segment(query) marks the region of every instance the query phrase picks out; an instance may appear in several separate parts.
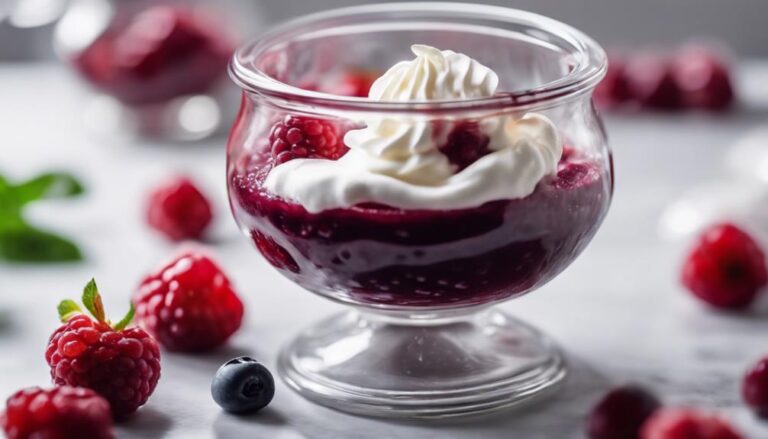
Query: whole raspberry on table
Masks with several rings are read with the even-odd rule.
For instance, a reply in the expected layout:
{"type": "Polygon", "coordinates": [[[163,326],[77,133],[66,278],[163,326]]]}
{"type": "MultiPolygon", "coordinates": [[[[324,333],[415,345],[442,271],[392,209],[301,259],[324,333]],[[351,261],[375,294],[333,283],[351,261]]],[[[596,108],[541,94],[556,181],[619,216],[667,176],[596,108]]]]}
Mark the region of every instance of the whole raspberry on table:
{"type": "Polygon", "coordinates": [[[674,409],[662,409],[656,412],[643,426],[640,439],[743,439],[742,435],[737,432],[727,421],[719,417],[703,413],[692,409],[678,408],[674,409]]]}
{"type": "Polygon", "coordinates": [[[751,236],[734,225],[725,223],[712,226],[703,232],[698,242],[685,261],[682,274],[682,282],[696,297],[715,307],[729,309],[740,309],[748,306],[768,281],[768,275],[764,253],[751,236]]]}
{"type": "Polygon", "coordinates": [[[603,108],[615,108],[627,103],[632,99],[632,95],[626,71],[626,64],[621,58],[610,56],[608,62],[608,68],[605,76],[595,88],[593,96],[596,103],[603,108]]]}
{"type": "Polygon", "coordinates": [[[109,403],[101,396],[89,389],[65,386],[49,389],[42,389],[38,387],[26,388],[15,393],[7,400],[6,409],[0,416],[0,424],[8,439],[113,439],[115,435],[113,429],[109,403]]]}
{"type": "Polygon", "coordinates": [[[758,416],[768,419],[768,357],[765,357],[756,363],[747,373],[743,378],[742,387],[742,395],[745,402],[758,416]]]}
{"type": "Polygon", "coordinates": [[[269,141],[273,158],[277,164],[298,158],[314,158],[336,160],[343,156],[349,149],[343,142],[343,132],[339,125],[331,121],[299,116],[287,115],[281,120],[275,123],[272,127],[269,134],[269,141]]]}
{"type": "Polygon", "coordinates": [[[192,181],[191,179],[182,176],[174,178],[156,188],[150,195],[147,211],[147,220],[149,224],[172,240],[197,239],[201,237],[213,218],[212,210],[209,201],[192,181]]]}
{"type": "Polygon", "coordinates": [[[683,107],[683,100],[682,93],[672,71],[671,62],[666,56],[653,53],[644,53],[634,57],[627,63],[624,71],[627,81],[630,95],[643,107],[661,110],[677,110],[683,107]]]}
{"type": "Polygon", "coordinates": [[[713,50],[703,46],[691,46],[682,48],[677,55],[672,65],[672,71],[679,88],[680,88],[685,105],[691,108],[696,108],[714,111],[722,111],[728,109],[735,101],[735,92],[730,73],[726,61],[713,50]]]}
{"type": "Polygon", "coordinates": [[[590,439],[637,439],[644,423],[661,405],[660,401],[648,391],[638,386],[628,385],[614,388],[604,396],[593,409],[587,421],[587,434],[590,439]]]}
{"type": "Polygon", "coordinates": [[[175,351],[195,352],[213,349],[223,344],[240,327],[244,312],[243,304],[233,289],[227,277],[217,265],[208,257],[198,252],[185,252],[144,279],[133,299],[137,312],[137,320],[139,325],[155,337],[167,349],[175,351]]]}
{"type": "Polygon", "coordinates": [[[143,330],[135,327],[128,328],[134,316],[133,306],[122,320],[114,324],[107,320],[95,281],[91,280],[84,289],[82,303],[94,318],[88,317],[74,301],[66,300],[60,303],[58,310],[64,324],[54,332],[49,341],[45,355],[54,384],[85,387],[92,389],[109,401],[114,416],[120,418],[132,413],[145,404],[157,385],[161,369],[159,348],[157,342],[143,330]]]}

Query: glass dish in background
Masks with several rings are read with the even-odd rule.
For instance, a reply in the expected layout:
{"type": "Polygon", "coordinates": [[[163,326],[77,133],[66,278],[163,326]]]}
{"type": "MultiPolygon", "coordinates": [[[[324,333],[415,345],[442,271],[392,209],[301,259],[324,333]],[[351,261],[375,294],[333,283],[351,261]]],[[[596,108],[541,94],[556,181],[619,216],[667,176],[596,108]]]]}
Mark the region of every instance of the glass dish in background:
{"type": "Polygon", "coordinates": [[[236,105],[237,93],[226,78],[227,65],[238,36],[228,18],[232,11],[217,3],[164,0],[75,0],[58,25],[55,34],[55,46],[59,55],[98,94],[90,101],[85,114],[87,123],[98,133],[118,131],[156,139],[180,141],[201,139],[228,127],[234,115],[231,109],[236,105]]]}

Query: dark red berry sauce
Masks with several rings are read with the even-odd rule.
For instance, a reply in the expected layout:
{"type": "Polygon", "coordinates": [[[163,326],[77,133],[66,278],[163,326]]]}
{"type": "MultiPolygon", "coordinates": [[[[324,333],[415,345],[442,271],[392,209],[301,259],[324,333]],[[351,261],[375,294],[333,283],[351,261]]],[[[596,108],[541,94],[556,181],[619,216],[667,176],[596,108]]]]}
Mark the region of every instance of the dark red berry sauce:
{"type": "MultiPolygon", "coordinates": [[[[310,214],[302,206],[270,194],[262,185],[274,161],[265,142],[264,146],[230,158],[228,177],[230,200],[237,221],[269,263],[305,289],[340,300],[375,305],[418,307],[456,307],[490,302],[525,293],[544,283],[562,271],[582,250],[594,234],[605,214],[609,203],[612,177],[606,164],[569,148],[560,163],[557,175],[543,179],[532,194],[522,199],[493,201],[474,208],[453,210],[406,210],[371,203],[310,214]]],[[[460,136],[482,139],[471,130],[460,136]]],[[[240,146],[230,145],[230,151],[238,151],[240,146]]]]}

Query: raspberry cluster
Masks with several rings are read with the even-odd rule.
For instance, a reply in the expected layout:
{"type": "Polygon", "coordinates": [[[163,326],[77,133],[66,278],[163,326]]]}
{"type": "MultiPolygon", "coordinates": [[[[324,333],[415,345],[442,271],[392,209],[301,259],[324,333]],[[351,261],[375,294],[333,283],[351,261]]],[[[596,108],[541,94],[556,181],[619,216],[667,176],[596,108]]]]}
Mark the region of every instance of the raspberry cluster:
{"type": "Polygon", "coordinates": [[[654,52],[643,52],[625,57],[614,54],[609,58],[609,68],[605,77],[595,90],[594,96],[597,103],[605,108],[625,107],[633,105],[648,109],[669,110],[703,109],[713,111],[723,111],[730,107],[736,98],[730,72],[724,59],[716,50],[702,46],[685,46],[672,56],[654,52]]]}

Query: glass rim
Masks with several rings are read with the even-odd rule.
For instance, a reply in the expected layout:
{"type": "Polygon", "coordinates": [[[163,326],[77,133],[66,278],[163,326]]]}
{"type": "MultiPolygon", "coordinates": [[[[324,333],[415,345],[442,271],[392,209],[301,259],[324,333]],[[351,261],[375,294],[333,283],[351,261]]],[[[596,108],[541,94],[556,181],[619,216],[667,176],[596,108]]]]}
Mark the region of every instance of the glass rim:
{"type": "Polygon", "coordinates": [[[559,101],[585,92],[594,88],[605,75],[607,68],[607,57],[601,46],[593,39],[578,29],[559,21],[536,13],[500,6],[453,2],[411,2],[407,3],[385,3],[339,8],[307,15],[287,21],[251,39],[236,50],[229,64],[230,77],[245,91],[256,93],[272,99],[293,104],[300,100],[302,106],[328,107],[343,110],[399,112],[468,110],[507,109],[547,106],[559,101]],[[447,100],[422,102],[372,101],[366,98],[345,96],[303,89],[275,79],[249,63],[249,59],[292,37],[301,36],[304,32],[295,30],[304,28],[309,25],[344,17],[391,12],[404,13],[435,13],[437,17],[443,16],[464,19],[473,17],[524,25],[561,38],[571,45],[577,62],[570,71],[554,80],[529,89],[500,92],[488,97],[462,100],[447,100]]]}

